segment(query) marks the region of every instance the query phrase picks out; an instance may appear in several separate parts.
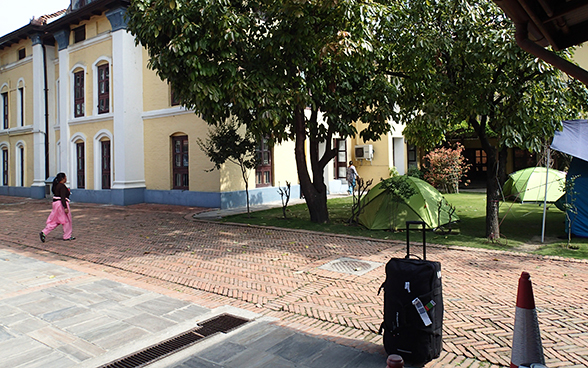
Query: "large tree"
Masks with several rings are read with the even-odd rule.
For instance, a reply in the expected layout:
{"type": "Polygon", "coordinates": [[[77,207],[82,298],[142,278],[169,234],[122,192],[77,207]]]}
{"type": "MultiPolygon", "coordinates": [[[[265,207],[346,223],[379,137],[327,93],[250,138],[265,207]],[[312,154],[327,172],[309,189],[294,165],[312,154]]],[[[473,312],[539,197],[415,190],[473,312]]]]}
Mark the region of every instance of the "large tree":
{"type": "Polygon", "coordinates": [[[133,0],[127,12],[128,29],[148,51],[150,58],[149,65],[161,78],[169,81],[185,106],[194,110],[210,123],[221,124],[230,117],[236,117],[258,136],[267,136],[272,144],[293,138],[300,188],[307,202],[312,222],[327,222],[326,188],[323,175],[325,166],[337,155],[332,142],[336,134],[343,138],[358,134],[352,123],[360,120],[369,124],[359,135],[365,139],[376,140],[390,129],[389,119],[394,113],[393,104],[397,90],[387,75],[391,45],[383,42],[390,30],[395,14],[387,0],[133,0]],[[321,143],[326,144],[324,152],[318,149],[321,143]],[[306,139],[308,143],[309,161],[306,157],[306,139]]]}
{"type": "MultiPolygon", "coordinates": [[[[398,33],[393,41],[405,46],[399,56],[401,67],[408,77],[403,80],[399,103],[404,121],[408,124],[404,132],[410,142],[430,149],[445,140],[450,132],[463,128],[475,132],[488,158],[486,222],[486,237],[499,238],[498,206],[500,198],[500,185],[506,176],[505,171],[507,148],[517,147],[531,151],[539,151],[560,125],[560,120],[576,118],[587,102],[585,88],[575,81],[567,78],[558,70],[527,53],[518,47],[514,38],[514,25],[491,0],[411,0],[402,2],[406,32],[398,33]]],[[[559,55],[569,59],[570,53],[563,52],[559,55]]]]}

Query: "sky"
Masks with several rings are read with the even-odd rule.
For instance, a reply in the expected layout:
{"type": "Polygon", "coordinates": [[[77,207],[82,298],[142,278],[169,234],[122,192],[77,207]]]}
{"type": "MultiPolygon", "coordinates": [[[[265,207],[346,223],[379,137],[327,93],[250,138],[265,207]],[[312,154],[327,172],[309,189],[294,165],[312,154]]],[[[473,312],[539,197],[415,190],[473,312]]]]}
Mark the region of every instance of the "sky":
{"type": "Polygon", "coordinates": [[[0,0],[0,37],[5,35],[28,24],[33,16],[37,17],[37,18],[43,15],[54,13],[60,10],[66,9],[70,5],[70,0],[0,0]]]}

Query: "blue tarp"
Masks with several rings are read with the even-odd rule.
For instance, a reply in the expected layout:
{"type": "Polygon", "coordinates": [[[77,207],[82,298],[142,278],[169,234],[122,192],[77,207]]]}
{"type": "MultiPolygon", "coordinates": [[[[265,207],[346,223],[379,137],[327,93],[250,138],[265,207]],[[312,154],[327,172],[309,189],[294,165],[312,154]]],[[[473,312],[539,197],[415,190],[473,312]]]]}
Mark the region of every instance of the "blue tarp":
{"type": "Polygon", "coordinates": [[[572,160],[566,179],[567,180],[574,176],[578,176],[574,182],[575,201],[571,201],[570,193],[566,193],[567,202],[572,203],[575,207],[577,212],[575,215],[572,211],[568,211],[571,226],[570,227],[572,234],[582,237],[588,237],[588,162],[575,157],[572,160]]]}
{"type": "MultiPolygon", "coordinates": [[[[575,200],[573,203],[577,211],[576,215],[572,211],[568,211],[571,226],[570,230],[572,234],[582,237],[588,237],[588,120],[572,120],[568,121],[563,121],[563,130],[556,132],[550,148],[573,156],[566,180],[569,180],[572,176],[577,176],[574,184],[575,200]]],[[[566,199],[570,204],[570,193],[566,193],[566,199]]]]}

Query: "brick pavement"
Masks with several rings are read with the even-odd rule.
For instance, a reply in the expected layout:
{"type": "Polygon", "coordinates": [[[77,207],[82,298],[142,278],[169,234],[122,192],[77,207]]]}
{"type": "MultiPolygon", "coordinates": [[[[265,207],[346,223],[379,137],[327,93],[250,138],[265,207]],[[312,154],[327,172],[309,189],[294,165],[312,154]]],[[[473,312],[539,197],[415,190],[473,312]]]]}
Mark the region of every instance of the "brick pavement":
{"type": "MultiPolygon", "coordinates": [[[[75,242],[62,242],[60,228],[50,234],[46,243],[39,243],[38,235],[50,210],[49,201],[0,196],[0,246],[30,252],[59,261],[66,260],[68,265],[77,264],[133,282],[139,282],[196,298],[198,304],[209,308],[230,305],[280,319],[280,325],[371,352],[382,351],[381,336],[375,334],[382,319],[382,298],[376,293],[385,277],[382,266],[360,276],[319,269],[321,265],[341,257],[384,263],[392,257],[403,256],[404,243],[288,230],[191,220],[191,214],[202,209],[146,204],[124,207],[90,204],[73,203],[75,242]]],[[[518,278],[523,269],[531,273],[546,359],[549,367],[588,367],[588,262],[495,251],[429,246],[427,258],[442,262],[445,309],[444,326],[444,354],[427,367],[449,367],[508,366],[518,278]]]]}

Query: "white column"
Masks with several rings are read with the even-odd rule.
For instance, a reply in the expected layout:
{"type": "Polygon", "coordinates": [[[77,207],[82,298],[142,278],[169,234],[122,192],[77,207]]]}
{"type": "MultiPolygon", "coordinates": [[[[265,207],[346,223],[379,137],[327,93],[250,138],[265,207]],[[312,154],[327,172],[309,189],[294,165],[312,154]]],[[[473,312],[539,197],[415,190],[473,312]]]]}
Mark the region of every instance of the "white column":
{"type": "MultiPolygon", "coordinates": [[[[44,63],[42,39],[38,33],[31,37],[33,45],[32,49],[33,67],[33,101],[25,101],[25,104],[32,102],[33,110],[33,182],[32,187],[44,187],[46,178],[45,167],[45,134],[47,133],[45,127],[45,82],[44,63]]],[[[44,188],[42,193],[44,197],[44,188]]]]}
{"type": "Polygon", "coordinates": [[[55,111],[56,101],[56,94],[60,91],[56,91],[55,58],[55,47],[51,46],[45,45],[45,54],[46,58],[45,61],[47,68],[47,84],[46,88],[48,89],[47,97],[49,120],[47,135],[48,135],[49,155],[48,159],[49,161],[49,171],[47,174],[49,177],[54,176],[57,172],[56,151],[55,153],[56,145],[56,136],[54,127],[58,118],[55,111]]]}
{"type": "Polygon", "coordinates": [[[71,167],[69,138],[70,134],[69,129],[68,120],[70,97],[71,93],[70,88],[69,65],[69,51],[67,48],[69,44],[69,30],[62,30],[54,34],[55,38],[58,43],[59,71],[59,91],[56,92],[59,94],[59,113],[58,120],[60,128],[60,145],[61,151],[59,156],[61,161],[59,166],[61,171],[65,172],[69,182],[75,177],[74,168],[71,167]]]}
{"type": "MultiPolygon", "coordinates": [[[[141,188],[145,188],[144,153],[144,142],[142,114],[143,103],[142,96],[142,50],[140,46],[136,46],[134,37],[126,31],[126,25],[124,21],[124,8],[118,8],[106,13],[112,27],[112,70],[110,74],[112,81],[113,115],[113,153],[114,157],[113,178],[113,190],[141,188]]],[[[128,204],[127,200],[123,199],[124,203],[116,204],[128,204]]]]}

